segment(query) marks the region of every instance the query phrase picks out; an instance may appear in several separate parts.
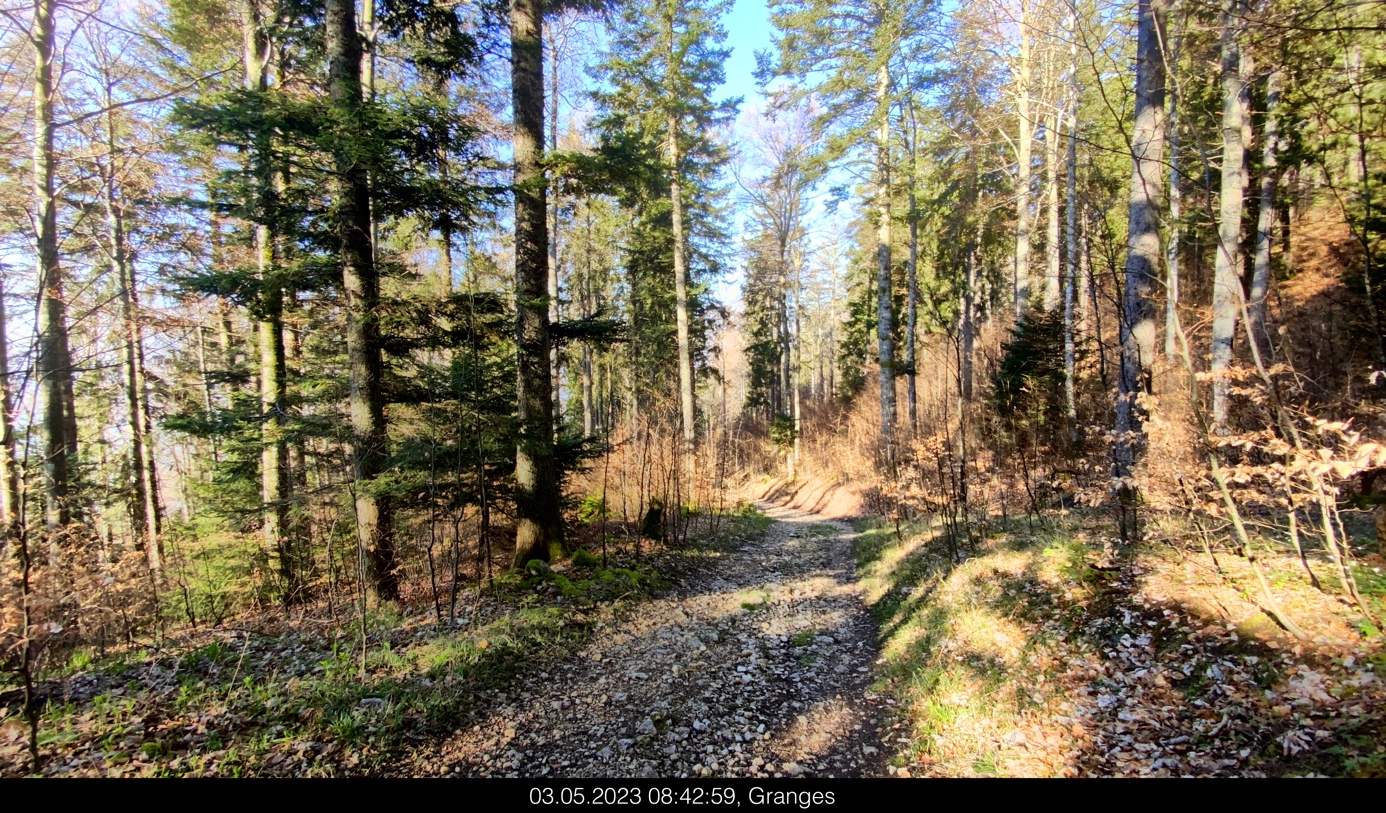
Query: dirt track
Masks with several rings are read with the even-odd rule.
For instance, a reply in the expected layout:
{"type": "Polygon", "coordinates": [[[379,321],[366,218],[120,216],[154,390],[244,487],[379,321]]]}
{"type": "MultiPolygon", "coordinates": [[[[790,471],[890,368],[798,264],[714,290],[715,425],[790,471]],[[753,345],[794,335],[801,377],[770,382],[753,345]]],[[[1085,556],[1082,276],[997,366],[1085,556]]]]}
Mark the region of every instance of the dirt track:
{"type": "Polygon", "coordinates": [[[875,652],[872,626],[855,581],[849,526],[798,510],[763,503],[759,506],[775,521],[762,538],[739,541],[735,549],[710,557],[666,594],[600,626],[593,638],[569,659],[523,679],[524,692],[497,698],[492,712],[440,744],[411,755],[407,771],[416,775],[614,777],[751,776],[857,776],[884,773],[885,752],[877,732],[876,711],[885,701],[869,693],[875,652]]]}

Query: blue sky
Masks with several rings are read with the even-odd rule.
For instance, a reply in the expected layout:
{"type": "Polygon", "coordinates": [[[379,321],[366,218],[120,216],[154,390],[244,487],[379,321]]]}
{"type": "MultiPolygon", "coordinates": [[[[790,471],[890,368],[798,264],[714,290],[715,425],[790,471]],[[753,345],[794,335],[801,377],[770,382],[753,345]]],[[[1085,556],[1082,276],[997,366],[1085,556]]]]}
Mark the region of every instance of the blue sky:
{"type": "MultiPolygon", "coordinates": [[[[732,9],[722,22],[728,34],[725,45],[733,50],[724,65],[725,81],[721,88],[722,97],[743,96],[741,110],[759,106],[760,96],[754,80],[755,50],[770,49],[772,32],[766,0],[736,0],[732,9]]],[[[734,306],[739,302],[743,271],[739,256],[732,261],[730,274],[712,284],[713,295],[725,304],[734,306]]]]}
{"type": "Polygon", "coordinates": [[[729,35],[725,44],[733,50],[724,67],[726,80],[721,91],[727,96],[743,96],[748,106],[758,95],[754,79],[755,60],[754,51],[770,49],[773,29],[769,21],[769,12],[765,0],[737,0],[723,23],[729,35]]]}
{"type": "MultiPolygon", "coordinates": [[[[770,22],[767,0],[735,0],[734,6],[722,22],[728,34],[725,45],[733,50],[724,65],[725,81],[721,89],[722,97],[743,96],[741,111],[761,107],[762,97],[757,88],[754,77],[756,50],[770,50],[774,29],[770,22]]],[[[738,255],[731,263],[730,274],[712,284],[712,293],[726,305],[739,307],[744,271],[741,259],[738,255]]],[[[823,236],[840,221],[841,217],[825,213],[820,199],[808,215],[810,229],[823,236]]],[[[847,179],[838,179],[834,175],[834,182],[846,182],[847,179]]],[[[738,210],[733,216],[739,219],[741,215],[738,210]]]]}

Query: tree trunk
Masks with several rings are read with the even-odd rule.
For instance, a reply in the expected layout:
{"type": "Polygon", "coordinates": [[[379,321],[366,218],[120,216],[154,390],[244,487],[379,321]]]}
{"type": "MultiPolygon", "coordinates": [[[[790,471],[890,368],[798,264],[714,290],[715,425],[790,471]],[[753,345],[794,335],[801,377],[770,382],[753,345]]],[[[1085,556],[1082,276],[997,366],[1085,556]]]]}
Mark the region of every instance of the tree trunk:
{"type": "Polygon", "coordinates": [[[1134,401],[1141,387],[1148,388],[1149,372],[1154,353],[1155,309],[1152,294],[1158,284],[1158,269],[1161,253],[1159,229],[1165,128],[1164,104],[1165,72],[1161,45],[1164,39],[1165,0],[1139,0],[1135,116],[1132,138],[1133,167],[1128,210],[1128,245],[1120,336],[1121,354],[1115,424],[1114,473],[1117,478],[1128,478],[1134,465],[1142,425],[1134,401]]]}
{"type": "MultiPolygon", "coordinates": [[[[230,370],[238,365],[240,359],[236,348],[232,333],[232,311],[225,298],[218,296],[217,301],[217,311],[218,347],[220,351],[224,370],[230,370]]],[[[228,406],[230,405],[230,398],[229,393],[225,399],[228,406]]]]}
{"type": "MultiPolygon", "coordinates": [[[[1168,240],[1166,248],[1166,311],[1164,341],[1164,353],[1167,359],[1174,360],[1178,354],[1176,345],[1179,296],[1180,290],[1179,256],[1181,233],[1180,148],[1178,83],[1168,88],[1169,108],[1167,129],[1170,146],[1169,160],[1169,219],[1168,240]]],[[[1170,65],[1177,65],[1182,40],[1182,33],[1174,38],[1170,65]]]]}
{"type": "Polygon", "coordinates": [[[1361,204],[1361,218],[1350,218],[1361,225],[1351,230],[1362,248],[1362,278],[1365,290],[1365,304],[1377,336],[1378,362],[1386,368],[1386,328],[1378,301],[1378,282],[1375,277],[1374,251],[1370,235],[1374,218],[1372,187],[1372,180],[1368,171],[1369,145],[1372,141],[1370,132],[1363,117],[1364,109],[1368,109],[1368,84],[1362,75],[1363,57],[1361,43],[1353,43],[1346,57],[1346,66],[1348,87],[1351,98],[1348,120],[1353,123],[1351,130],[1353,148],[1347,157],[1350,193],[1361,204]]]}
{"type": "MultiPolygon", "coordinates": [[[[212,393],[210,382],[210,367],[207,360],[206,345],[206,332],[207,328],[203,325],[199,324],[197,328],[197,349],[199,372],[203,395],[204,412],[211,413],[213,409],[212,393]]],[[[213,441],[214,459],[216,455],[214,442],[213,441]]]]}
{"type": "Polygon", "coordinates": [[[1231,363],[1237,320],[1242,301],[1241,281],[1242,259],[1241,244],[1244,195],[1246,189],[1244,128],[1247,112],[1247,94],[1239,36],[1244,5],[1239,0],[1229,0],[1229,6],[1223,10],[1221,32],[1221,62],[1223,99],[1222,124],[1223,143],[1218,235],[1213,292],[1212,357],[1212,424],[1216,430],[1226,426],[1230,385],[1225,375],[1231,363]]]}
{"type": "Polygon", "coordinates": [[[1032,148],[1032,127],[1030,106],[1031,60],[1030,50],[1031,42],[1027,18],[1029,0],[1020,0],[1018,33],[1020,50],[1019,63],[1016,69],[1018,133],[1016,145],[1017,163],[1016,186],[1016,239],[1014,269],[1014,302],[1017,321],[1023,320],[1031,298],[1030,259],[1032,243],[1030,220],[1030,199],[1032,148]]]}
{"type": "Polygon", "coordinates": [[[908,370],[908,386],[907,401],[910,433],[914,434],[919,428],[917,400],[918,379],[917,370],[917,319],[919,297],[918,274],[918,218],[915,186],[918,175],[918,130],[911,106],[911,136],[910,147],[911,169],[908,200],[909,214],[909,240],[906,342],[906,366],[908,370]]]}
{"type": "MultiPolygon", "coordinates": [[[[132,498],[130,505],[134,534],[144,548],[149,569],[156,579],[161,571],[161,517],[155,475],[150,420],[147,409],[145,376],[143,366],[142,335],[133,265],[129,251],[123,204],[117,191],[116,164],[117,146],[113,122],[108,122],[108,147],[111,164],[105,182],[105,199],[110,270],[117,283],[123,326],[122,358],[127,400],[127,422],[130,433],[130,455],[132,498]]],[[[109,108],[112,101],[108,85],[105,102],[109,108]]]]}
{"type": "Polygon", "coordinates": [[[1282,70],[1277,66],[1272,68],[1267,80],[1266,114],[1263,129],[1263,149],[1262,172],[1259,191],[1260,203],[1253,270],[1248,306],[1249,327],[1261,358],[1269,365],[1270,341],[1267,326],[1267,297],[1271,274],[1271,255],[1273,232],[1277,221],[1276,190],[1279,178],[1278,159],[1279,147],[1278,121],[1282,70]]]}
{"type": "Polygon", "coordinates": [[[683,440],[686,454],[691,454],[695,438],[694,387],[691,347],[686,250],[683,216],[681,162],[678,131],[679,125],[677,116],[669,116],[669,145],[671,168],[670,195],[672,210],[672,228],[675,287],[680,400],[683,440]]]}
{"type": "Polygon", "coordinates": [[[1052,313],[1059,307],[1061,294],[1059,189],[1060,147],[1062,112],[1056,108],[1052,120],[1052,126],[1046,134],[1046,181],[1047,213],[1045,285],[1043,293],[1043,307],[1046,312],[1052,313]]]}
{"type": "Polygon", "coordinates": [[[548,290],[547,188],[542,166],[544,114],[543,53],[541,36],[542,0],[511,0],[511,46],[515,220],[515,269],[518,433],[515,490],[517,530],[515,564],[522,567],[531,559],[548,560],[562,551],[563,539],[558,476],[554,454],[548,290]]]}
{"type": "Polygon", "coordinates": [[[889,105],[890,79],[889,66],[883,62],[878,70],[877,111],[881,118],[877,145],[875,193],[878,223],[877,240],[877,273],[876,300],[881,419],[881,446],[887,469],[893,468],[894,456],[894,430],[896,415],[894,379],[894,352],[892,306],[891,239],[889,105]]]}
{"type": "MultiPolygon", "coordinates": [[[[595,433],[597,407],[594,396],[594,366],[593,349],[590,342],[583,342],[581,350],[582,355],[581,382],[584,437],[591,437],[595,433]]],[[[586,233],[584,243],[584,266],[582,284],[582,317],[591,319],[595,314],[592,279],[592,220],[591,203],[590,199],[584,204],[586,233]]]]}
{"type": "MultiPolygon", "coordinates": [[[[1078,204],[1079,213],[1078,286],[1078,310],[1077,323],[1080,333],[1086,337],[1097,337],[1099,350],[1102,346],[1100,333],[1093,324],[1093,311],[1097,305],[1095,288],[1091,263],[1091,245],[1088,228],[1088,214],[1083,204],[1078,204]]],[[[1105,363],[1101,363],[1099,371],[1100,379],[1105,389],[1107,384],[1105,363]]]]}
{"type": "Polygon", "coordinates": [[[280,575],[285,581],[286,598],[293,599],[297,590],[297,568],[290,550],[288,504],[291,488],[288,447],[284,436],[287,407],[287,387],[286,358],[282,328],[282,291],[272,282],[276,269],[262,265],[262,279],[268,282],[261,289],[261,319],[258,325],[260,365],[261,427],[261,496],[263,504],[263,538],[266,552],[277,561],[280,575]]]}
{"type": "Polygon", "coordinates": [[[799,379],[802,367],[801,344],[801,328],[800,313],[802,280],[801,275],[801,265],[797,257],[794,266],[794,307],[792,343],[793,347],[793,369],[790,379],[792,395],[792,408],[794,435],[792,452],[793,468],[797,473],[800,461],[802,425],[801,414],[801,387],[799,379]]]}
{"type": "MultiPolygon", "coordinates": [[[[1363,57],[1361,45],[1355,42],[1350,48],[1345,60],[1346,78],[1352,100],[1348,112],[1348,122],[1361,123],[1364,92],[1362,77],[1363,57]]],[[[1348,152],[1347,163],[1348,186],[1355,187],[1367,177],[1365,155],[1360,151],[1348,152]]]]}
{"type": "Polygon", "coordinates": [[[4,527],[0,531],[0,536],[8,539],[17,533],[21,504],[21,497],[18,462],[15,453],[15,438],[13,418],[13,397],[8,356],[8,340],[3,268],[0,268],[0,518],[4,527]]]}
{"type": "MultiPolygon", "coordinates": [[[[363,134],[350,131],[334,156],[333,198],[340,247],[346,320],[349,379],[348,403],[353,433],[354,491],[358,538],[369,558],[371,587],[379,601],[396,600],[400,594],[395,558],[390,497],[374,493],[376,479],[384,469],[388,450],[382,386],[383,362],[378,325],[379,279],[373,256],[370,189],[366,168],[358,163],[350,142],[363,134]]],[[[329,63],[329,99],[348,126],[358,121],[362,98],[362,49],[356,26],[354,0],[327,0],[325,20],[326,52],[329,63]]]]}
{"type": "Polygon", "coordinates": [[[775,414],[770,416],[772,420],[777,415],[789,414],[790,408],[791,378],[791,341],[789,325],[790,316],[789,299],[788,259],[785,244],[781,241],[779,258],[780,262],[780,278],[778,282],[777,335],[779,350],[779,382],[776,395],[772,400],[775,414]]]}
{"type": "Polygon", "coordinates": [[[1077,67],[1077,42],[1076,31],[1077,21],[1076,0],[1070,0],[1070,77],[1066,100],[1068,132],[1066,164],[1065,280],[1063,288],[1064,328],[1065,403],[1071,441],[1078,441],[1075,382],[1076,364],[1075,337],[1075,301],[1078,259],[1077,228],[1077,188],[1076,171],[1077,149],[1077,102],[1079,93],[1077,67]]]}
{"type": "MultiPolygon", "coordinates": [[[[548,291],[549,321],[551,325],[558,324],[561,318],[560,306],[559,195],[555,189],[546,208],[549,219],[547,239],[548,255],[547,281],[548,291]]],[[[549,95],[552,106],[552,115],[549,122],[550,137],[549,150],[558,150],[559,114],[559,75],[558,46],[554,23],[546,26],[549,37],[551,61],[550,70],[551,83],[549,95]]],[[[550,349],[550,367],[552,378],[552,407],[554,411],[555,433],[562,422],[561,384],[562,378],[561,366],[562,362],[557,343],[552,343],[550,349]]]]}
{"type": "Polygon", "coordinates": [[[970,402],[973,397],[973,359],[975,339],[975,307],[976,297],[975,288],[978,280],[977,267],[978,244],[970,239],[966,247],[965,274],[962,296],[960,319],[960,344],[959,380],[960,410],[963,403],[970,402]]]}
{"type": "Polygon", "coordinates": [[[1293,275],[1295,271],[1293,250],[1296,244],[1294,231],[1298,221],[1300,188],[1299,179],[1299,166],[1292,164],[1285,170],[1285,199],[1284,206],[1278,207],[1280,214],[1281,254],[1283,270],[1287,275],[1293,275]]]}
{"type": "MultiPolygon", "coordinates": [[[[72,459],[75,455],[75,417],[72,413],[72,368],[66,314],[63,271],[59,260],[56,207],[53,108],[54,87],[53,66],[55,45],[54,0],[35,0],[30,40],[34,52],[35,70],[33,94],[34,116],[33,185],[37,270],[39,288],[37,372],[38,399],[43,415],[43,472],[45,500],[45,526],[52,532],[62,528],[70,522],[69,479],[72,459]]],[[[56,542],[50,544],[50,559],[56,559],[56,542]]]]}
{"type": "MultiPolygon", "coordinates": [[[[288,451],[283,432],[287,398],[286,353],[283,335],[283,295],[276,254],[276,235],[268,223],[273,220],[277,197],[272,136],[269,132],[258,133],[251,160],[259,201],[259,220],[254,228],[254,248],[257,274],[261,282],[257,324],[261,415],[261,461],[262,542],[265,555],[276,564],[286,600],[293,600],[298,592],[297,573],[288,538],[288,451]]],[[[266,93],[270,80],[270,48],[256,0],[246,0],[242,7],[244,87],[251,92],[266,93]]]]}

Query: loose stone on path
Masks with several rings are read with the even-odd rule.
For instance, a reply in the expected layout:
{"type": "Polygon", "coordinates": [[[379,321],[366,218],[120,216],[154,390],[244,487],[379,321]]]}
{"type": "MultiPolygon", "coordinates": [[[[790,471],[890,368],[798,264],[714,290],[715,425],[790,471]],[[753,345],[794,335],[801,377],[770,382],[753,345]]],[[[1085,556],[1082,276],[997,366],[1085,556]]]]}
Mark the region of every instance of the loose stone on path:
{"type": "Polygon", "coordinates": [[[737,550],[706,559],[665,596],[633,606],[628,616],[599,625],[592,639],[541,683],[543,696],[500,709],[411,756],[417,772],[433,774],[440,763],[453,776],[671,777],[854,776],[885,774],[884,749],[876,730],[877,698],[868,693],[875,653],[874,631],[854,577],[850,527],[797,510],[761,504],[774,522],[762,538],[743,542],[737,550]]]}

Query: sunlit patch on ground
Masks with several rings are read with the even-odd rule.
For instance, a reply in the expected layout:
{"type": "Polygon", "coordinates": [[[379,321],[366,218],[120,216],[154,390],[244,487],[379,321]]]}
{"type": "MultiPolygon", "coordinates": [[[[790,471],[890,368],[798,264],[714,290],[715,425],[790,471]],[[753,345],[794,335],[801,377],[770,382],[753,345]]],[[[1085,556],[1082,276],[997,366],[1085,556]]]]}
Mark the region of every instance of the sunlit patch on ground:
{"type": "MultiPolygon", "coordinates": [[[[925,525],[868,527],[857,544],[859,571],[882,636],[880,689],[896,701],[897,714],[889,740],[894,764],[916,775],[960,776],[1381,774],[1384,756],[1379,744],[1386,696],[1375,665],[1386,666],[1377,638],[1350,635],[1344,611],[1316,626],[1342,635],[1294,645],[1276,628],[1267,633],[1227,583],[1187,585],[1179,561],[1170,568],[1159,552],[1139,554],[1115,569],[1099,563],[1099,545],[1074,515],[1053,531],[1036,533],[1027,528],[992,537],[954,564],[938,531],[925,525]],[[1207,608],[1236,603],[1235,617],[1218,617],[1207,608]]],[[[1329,597],[1302,592],[1288,596],[1287,606],[1317,607],[1329,597]]]]}

